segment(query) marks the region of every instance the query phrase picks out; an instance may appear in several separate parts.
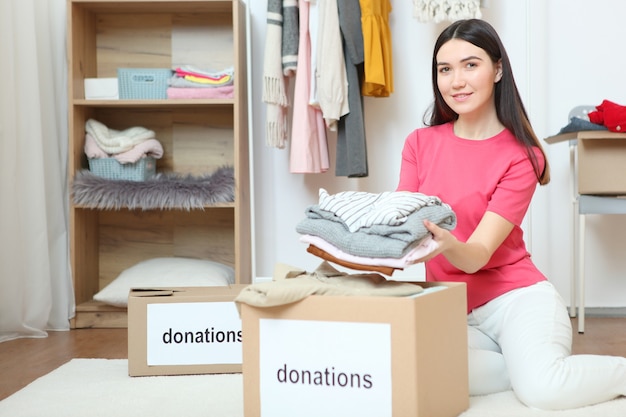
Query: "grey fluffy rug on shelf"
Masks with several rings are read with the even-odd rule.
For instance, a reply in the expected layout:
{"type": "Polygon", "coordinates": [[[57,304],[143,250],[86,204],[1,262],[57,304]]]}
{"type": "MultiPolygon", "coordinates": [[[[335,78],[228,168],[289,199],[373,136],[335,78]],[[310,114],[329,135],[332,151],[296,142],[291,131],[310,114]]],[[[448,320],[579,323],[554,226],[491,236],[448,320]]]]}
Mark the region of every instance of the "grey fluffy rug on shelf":
{"type": "Polygon", "coordinates": [[[184,175],[169,173],[159,173],[154,177],[145,181],[111,180],[96,176],[87,170],[77,171],[72,184],[72,197],[75,204],[83,207],[108,210],[118,210],[123,208],[148,210],[155,209],[197,209],[219,203],[234,202],[234,168],[230,166],[224,166],[209,174],[200,176],[184,175]]]}

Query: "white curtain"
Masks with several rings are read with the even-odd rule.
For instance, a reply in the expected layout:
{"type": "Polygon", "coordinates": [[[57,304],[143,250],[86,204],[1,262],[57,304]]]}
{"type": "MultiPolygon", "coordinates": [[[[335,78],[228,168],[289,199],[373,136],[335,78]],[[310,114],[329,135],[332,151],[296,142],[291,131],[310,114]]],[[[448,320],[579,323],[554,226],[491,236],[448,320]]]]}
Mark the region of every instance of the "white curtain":
{"type": "Polygon", "coordinates": [[[66,0],[0,0],[0,78],[2,85],[0,96],[0,328],[0,341],[24,337],[45,337],[48,330],[67,330],[74,311],[74,301],[69,264],[68,226],[67,143],[66,43],[65,39],[66,17],[66,0]]]}

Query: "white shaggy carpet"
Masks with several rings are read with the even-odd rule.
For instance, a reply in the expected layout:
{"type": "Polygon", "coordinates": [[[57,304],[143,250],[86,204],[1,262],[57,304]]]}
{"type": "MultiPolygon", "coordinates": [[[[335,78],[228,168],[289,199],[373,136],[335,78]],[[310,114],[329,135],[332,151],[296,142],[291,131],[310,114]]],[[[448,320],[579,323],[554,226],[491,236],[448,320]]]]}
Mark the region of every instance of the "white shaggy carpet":
{"type": "MultiPolygon", "coordinates": [[[[242,374],[144,377],[128,377],[128,360],[84,359],[73,359],[50,373],[36,380],[21,390],[0,402],[0,417],[79,417],[172,416],[198,417],[202,416],[221,417],[243,417],[242,374]]],[[[620,399],[590,407],[565,411],[541,411],[528,409],[519,402],[511,392],[471,398],[471,407],[459,417],[626,417],[626,399],[620,399]]]]}

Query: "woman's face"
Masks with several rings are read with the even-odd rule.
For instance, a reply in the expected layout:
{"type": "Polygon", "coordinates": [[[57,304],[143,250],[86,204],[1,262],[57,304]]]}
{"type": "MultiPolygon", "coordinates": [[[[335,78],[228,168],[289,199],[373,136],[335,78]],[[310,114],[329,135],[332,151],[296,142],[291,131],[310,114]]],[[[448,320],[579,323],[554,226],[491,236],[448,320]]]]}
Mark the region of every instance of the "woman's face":
{"type": "Polygon", "coordinates": [[[452,39],[441,46],[436,56],[437,68],[437,82],[438,88],[444,100],[452,110],[459,115],[478,116],[485,112],[495,110],[494,93],[495,84],[501,79],[501,63],[493,63],[485,51],[469,42],[458,39],[452,39]]]}

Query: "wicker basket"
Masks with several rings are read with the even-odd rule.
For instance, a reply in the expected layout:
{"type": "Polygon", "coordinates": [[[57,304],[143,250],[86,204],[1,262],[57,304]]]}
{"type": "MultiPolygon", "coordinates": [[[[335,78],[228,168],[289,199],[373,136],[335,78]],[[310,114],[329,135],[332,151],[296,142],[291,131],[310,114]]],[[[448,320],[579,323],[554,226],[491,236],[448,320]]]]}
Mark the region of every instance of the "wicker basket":
{"type": "Polygon", "coordinates": [[[117,68],[119,95],[119,99],[166,99],[167,95],[168,81],[173,74],[173,70],[160,68],[117,68]]]}
{"type": "Polygon", "coordinates": [[[156,174],[156,160],[152,157],[144,157],[135,163],[129,164],[122,164],[114,158],[99,158],[89,159],[89,169],[94,175],[108,179],[119,180],[144,181],[152,177],[156,174]]]}

